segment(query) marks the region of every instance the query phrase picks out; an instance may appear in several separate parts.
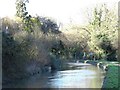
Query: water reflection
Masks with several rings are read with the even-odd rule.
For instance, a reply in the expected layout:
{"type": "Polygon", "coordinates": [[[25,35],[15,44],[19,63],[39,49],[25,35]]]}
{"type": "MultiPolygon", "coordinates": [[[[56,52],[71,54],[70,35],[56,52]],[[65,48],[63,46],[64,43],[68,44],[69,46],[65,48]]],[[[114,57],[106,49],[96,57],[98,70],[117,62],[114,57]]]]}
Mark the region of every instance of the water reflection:
{"type": "Polygon", "coordinates": [[[104,71],[100,70],[93,66],[84,66],[84,68],[82,67],[81,69],[79,68],[80,69],[76,68],[79,70],[72,70],[60,71],[55,74],[52,79],[49,80],[50,87],[51,86],[55,88],[69,88],[67,87],[72,88],[101,88],[102,84],[103,76],[104,78],[103,72],[104,71]]]}
{"type": "Polygon", "coordinates": [[[104,76],[104,72],[100,69],[97,68],[97,67],[90,65],[83,65],[82,63],[82,66],[77,67],[72,70],[73,69],[69,70],[59,71],[52,73],[50,73],[42,75],[36,75],[32,77],[29,79],[23,80],[20,82],[7,85],[6,87],[16,87],[21,88],[19,87],[34,88],[101,88],[104,76]]]}

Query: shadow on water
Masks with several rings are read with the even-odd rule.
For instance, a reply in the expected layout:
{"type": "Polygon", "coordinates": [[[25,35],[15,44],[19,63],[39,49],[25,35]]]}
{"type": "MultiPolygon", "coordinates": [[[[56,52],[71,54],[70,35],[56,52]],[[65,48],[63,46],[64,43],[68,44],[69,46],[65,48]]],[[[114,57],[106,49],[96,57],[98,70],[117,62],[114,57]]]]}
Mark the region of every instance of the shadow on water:
{"type": "Polygon", "coordinates": [[[73,63],[68,63],[68,67],[69,66],[66,70],[57,71],[49,73],[46,73],[42,75],[38,74],[33,76],[28,79],[22,80],[16,83],[11,83],[4,87],[19,88],[101,88],[102,86],[102,84],[104,76],[104,71],[103,71],[100,69],[92,65],[88,64],[78,63],[79,64],[73,63]]]}

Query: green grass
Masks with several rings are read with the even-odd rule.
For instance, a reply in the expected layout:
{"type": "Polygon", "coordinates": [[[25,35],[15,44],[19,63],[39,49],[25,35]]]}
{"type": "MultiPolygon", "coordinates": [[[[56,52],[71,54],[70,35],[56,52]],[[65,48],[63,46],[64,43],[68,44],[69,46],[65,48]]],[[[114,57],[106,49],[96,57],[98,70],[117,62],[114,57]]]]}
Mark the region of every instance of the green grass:
{"type": "Polygon", "coordinates": [[[94,60],[87,60],[87,63],[100,63],[103,65],[101,66],[106,66],[107,64],[107,68],[109,69],[107,69],[105,77],[103,83],[102,89],[104,90],[104,88],[109,89],[107,88],[112,88],[114,90],[120,90],[120,82],[119,84],[120,76],[119,74],[120,70],[120,66],[119,66],[115,64],[120,64],[120,63],[116,61],[112,61],[100,60],[92,61],[94,60]]]}
{"type": "Polygon", "coordinates": [[[103,83],[103,87],[101,88],[120,88],[119,82],[118,81],[120,77],[119,78],[119,73],[120,67],[119,66],[109,65],[108,67],[108,71],[106,72],[106,76],[103,83]]]}

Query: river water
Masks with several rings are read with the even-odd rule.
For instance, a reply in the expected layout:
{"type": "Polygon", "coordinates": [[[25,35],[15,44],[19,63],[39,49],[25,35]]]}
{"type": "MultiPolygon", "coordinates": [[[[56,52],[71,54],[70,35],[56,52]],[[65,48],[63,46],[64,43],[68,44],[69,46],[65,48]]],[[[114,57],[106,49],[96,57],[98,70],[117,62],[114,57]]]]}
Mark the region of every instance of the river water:
{"type": "Polygon", "coordinates": [[[69,65],[69,68],[65,70],[61,71],[52,72],[46,73],[42,75],[38,74],[33,76],[28,79],[25,79],[15,83],[10,83],[4,87],[15,88],[101,88],[102,86],[103,80],[105,73],[102,69],[101,71],[101,69],[89,64],[77,63],[79,64],[73,63],[73,64],[71,63],[67,65],[69,65]]]}

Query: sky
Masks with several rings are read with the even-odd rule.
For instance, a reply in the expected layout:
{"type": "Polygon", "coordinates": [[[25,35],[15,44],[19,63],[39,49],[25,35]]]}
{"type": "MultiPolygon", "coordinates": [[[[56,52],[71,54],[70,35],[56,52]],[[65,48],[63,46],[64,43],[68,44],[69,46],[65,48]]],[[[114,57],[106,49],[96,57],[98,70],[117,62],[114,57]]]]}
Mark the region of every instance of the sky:
{"type": "MultiPolygon", "coordinates": [[[[108,6],[112,7],[113,5],[114,4],[118,2],[120,0],[29,0],[29,3],[27,5],[27,9],[29,13],[30,14],[34,16],[36,15],[50,17],[59,22],[60,22],[64,24],[73,23],[84,24],[86,21],[86,17],[87,11],[91,11],[91,9],[97,5],[101,4],[99,3],[104,3],[108,4],[108,6]]],[[[16,10],[15,5],[15,1],[17,0],[0,0],[0,17],[3,17],[8,16],[12,18],[15,14],[16,10]]]]}

